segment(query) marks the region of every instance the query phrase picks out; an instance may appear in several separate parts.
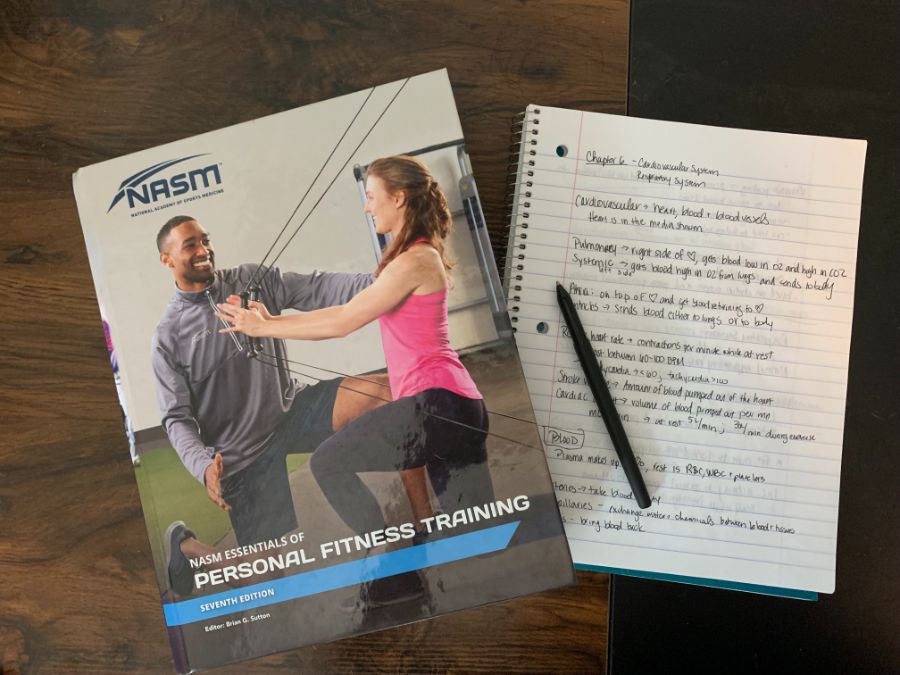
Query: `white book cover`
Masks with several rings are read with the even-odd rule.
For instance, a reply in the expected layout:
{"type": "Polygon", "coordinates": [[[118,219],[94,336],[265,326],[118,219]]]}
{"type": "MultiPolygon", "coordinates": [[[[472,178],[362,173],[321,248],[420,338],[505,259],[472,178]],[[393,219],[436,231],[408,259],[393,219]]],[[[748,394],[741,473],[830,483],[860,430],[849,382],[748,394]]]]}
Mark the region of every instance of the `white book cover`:
{"type": "MultiPolygon", "coordinates": [[[[81,168],[72,180],[129,436],[176,669],[187,672],[392,626],[574,582],[573,568],[493,260],[447,72],[438,70],[81,168]],[[391,259],[393,242],[383,229],[372,176],[402,213],[412,213],[418,188],[397,188],[372,163],[381,157],[421,173],[453,229],[414,241],[391,259]],[[228,295],[254,292],[276,321],[330,321],[334,311],[363,318],[330,339],[251,338],[225,331],[228,295]],[[449,275],[440,267],[437,292],[393,270],[420,245],[454,263],[449,275]],[[354,297],[382,299],[402,286],[404,297],[376,312],[354,297]],[[390,261],[376,280],[373,275],[384,255],[390,261]]],[[[413,228],[419,216],[404,216],[402,228],[413,228]]]]}

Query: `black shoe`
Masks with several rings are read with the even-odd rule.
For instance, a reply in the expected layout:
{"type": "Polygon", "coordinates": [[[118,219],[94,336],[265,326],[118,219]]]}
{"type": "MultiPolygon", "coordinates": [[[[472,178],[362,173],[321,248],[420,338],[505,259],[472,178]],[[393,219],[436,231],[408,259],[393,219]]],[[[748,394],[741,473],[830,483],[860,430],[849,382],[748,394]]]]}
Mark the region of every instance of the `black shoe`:
{"type": "Polygon", "coordinates": [[[380,578],[367,583],[367,604],[370,608],[375,607],[384,607],[399,604],[425,596],[425,586],[422,574],[418,571],[411,571],[392,576],[380,578]]]}
{"type": "Polygon", "coordinates": [[[180,544],[186,539],[195,537],[194,533],[188,529],[183,521],[174,521],[169,525],[164,536],[165,557],[167,562],[168,579],[171,589],[181,596],[186,596],[191,594],[193,590],[193,575],[190,564],[186,557],[181,550],[180,544]]]}
{"type": "Polygon", "coordinates": [[[342,602],[340,608],[343,612],[370,611],[414,601],[419,601],[426,598],[426,589],[423,575],[418,571],[411,571],[389,577],[385,577],[364,583],[360,588],[359,594],[342,602]]]}

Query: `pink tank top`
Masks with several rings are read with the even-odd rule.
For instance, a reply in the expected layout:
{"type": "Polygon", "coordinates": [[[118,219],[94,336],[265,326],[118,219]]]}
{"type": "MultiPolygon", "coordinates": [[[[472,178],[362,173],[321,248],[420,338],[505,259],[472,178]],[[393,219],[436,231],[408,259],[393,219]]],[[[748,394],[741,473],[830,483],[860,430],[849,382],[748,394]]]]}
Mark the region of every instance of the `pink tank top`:
{"type": "Polygon", "coordinates": [[[396,309],[381,316],[379,321],[392,394],[394,399],[411,396],[431,388],[443,388],[466,398],[481,400],[482,396],[454,350],[450,347],[448,325],[448,288],[426,295],[411,295],[396,309]]]}

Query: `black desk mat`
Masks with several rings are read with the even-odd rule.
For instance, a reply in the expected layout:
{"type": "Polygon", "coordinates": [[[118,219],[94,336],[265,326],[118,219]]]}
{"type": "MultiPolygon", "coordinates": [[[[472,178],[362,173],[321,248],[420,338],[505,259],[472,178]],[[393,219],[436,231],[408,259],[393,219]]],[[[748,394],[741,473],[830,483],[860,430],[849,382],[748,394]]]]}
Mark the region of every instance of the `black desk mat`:
{"type": "Polygon", "coordinates": [[[840,494],[836,592],[812,603],[616,576],[612,581],[608,668],[611,673],[688,672],[733,673],[900,673],[900,520],[900,4],[893,2],[778,2],[699,0],[675,3],[658,0],[632,0],[629,115],[714,125],[868,139],[840,494]]]}

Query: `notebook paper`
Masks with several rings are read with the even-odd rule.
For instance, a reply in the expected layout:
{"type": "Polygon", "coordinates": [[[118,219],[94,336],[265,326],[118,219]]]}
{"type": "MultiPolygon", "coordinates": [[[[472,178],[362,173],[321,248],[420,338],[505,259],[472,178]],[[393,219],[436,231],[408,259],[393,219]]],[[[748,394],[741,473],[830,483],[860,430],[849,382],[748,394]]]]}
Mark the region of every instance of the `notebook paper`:
{"type": "Polygon", "coordinates": [[[839,484],[865,142],[690,125],[531,106],[525,116],[508,269],[509,304],[516,317],[517,339],[575,563],[816,592],[834,591],[839,484]],[[585,381],[554,298],[557,279],[570,291],[599,360],[654,502],[644,511],[637,506],[585,381]]]}

